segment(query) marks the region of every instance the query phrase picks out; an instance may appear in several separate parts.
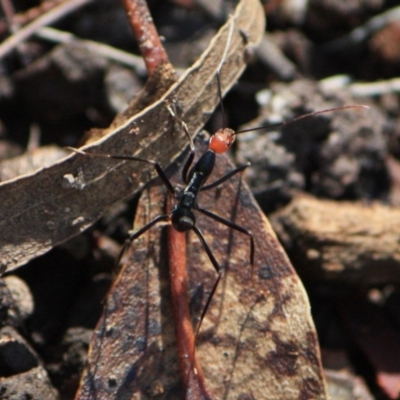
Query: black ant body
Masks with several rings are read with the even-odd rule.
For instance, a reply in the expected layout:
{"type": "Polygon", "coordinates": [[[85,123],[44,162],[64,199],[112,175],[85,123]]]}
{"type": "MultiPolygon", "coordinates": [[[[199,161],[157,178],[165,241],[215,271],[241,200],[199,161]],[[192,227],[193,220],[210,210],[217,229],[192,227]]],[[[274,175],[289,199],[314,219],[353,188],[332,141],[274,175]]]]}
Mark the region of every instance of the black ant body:
{"type": "Polygon", "coordinates": [[[91,153],[72,148],[69,149],[87,156],[142,162],[153,165],[158,175],[172,195],[178,198],[179,202],[173,208],[169,214],[159,215],[139,230],[131,234],[117,261],[119,262],[125,248],[149,229],[160,222],[169,221],[176,230],[180,232],[194,231],[201,241],[212,264],[218,275],[217,279],[207,301],[200,320],[201,323],[221,278],[221,268],[200,230],[196,225],[196,219],[193,210],[198,211],[211,218],[227,226],[248,236],[250,240],[250,263],[253,268],[255,248],[253,235],[249,230],[198,206],[197,199],[199,192],[215,188],[249,166],[249,163],[236,168],[218,180],[208,185],[204,185],[213,171],[217,154],[225,153],[232,145],[235,139],[235,132],[228,128],[219,129],[209,140],[209,148],[191,168],[195,155],[195,147],[186,124],[177,116],[170,106],[168,106],[171,115],[181,123],[190,145],[190,154],[182,170],[182,180],[186,186],[182,193],[177,195],[173,186],[164,172],[158,162],[133,156],[111,155],[99,153],[91,153]]]}

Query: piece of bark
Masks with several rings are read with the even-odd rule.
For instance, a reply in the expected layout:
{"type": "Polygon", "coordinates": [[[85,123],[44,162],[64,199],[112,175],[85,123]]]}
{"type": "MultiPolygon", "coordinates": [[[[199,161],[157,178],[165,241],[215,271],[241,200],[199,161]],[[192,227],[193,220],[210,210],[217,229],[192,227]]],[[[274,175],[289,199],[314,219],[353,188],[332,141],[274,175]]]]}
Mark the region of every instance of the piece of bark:
{"type": "Polygon", "coordinates": [[[19,321],[21,323],[27,319],[32,315],[34,308],[34,300],[31,292],[28,286],[25,281],[16,276],[10,275],[5,277],[4,278],[4,282],[9,292],[10,296],[12,296],[12,302],[9,308],[8,313],[8,317],[12,320],[19,321]]]}
{"type": "Polygon", "coordinates": [[[3,327],[0,331],[0,358],[1,362],[0,364],[1,376],[9,376],[25,372],[40,365],[37,355],[24,338],[19,335],[16,330],[10,327],[3,327]]]}
{"type": "Polygon", "coordinates": [[[9,327],[3,327],[0,331],[0,398],[6,400],[28,398],[33,400],[46,399],[50,400],[59,398],[57,391],[53,388],[47,373],[35,352],[25,339],[13,328],[9,327]]]}
{"type": "Polygon", "coordinates": [[[307,196],[298,196],[284,209],[274,214],[271,220],[275,229],[283,243],[296,268],[307,279],[332,280],[361,285],[392,283],[400,281],[400,249],[398,241],[398,228],[400,224],[400,210],[376,203],[369,205],[358,203],[342,202],[322,200],[307,196]]]}
{"type": "Polygon", "coordinates": [[[7,377],[0,378],[0,388],[2,400],[28,399],[33,400],[56,400],[60,399],[58,392],[54,389],[48,376],[45,369],[39,366],[30,370],[20,374],[7,377]]]}
{"type": "Polygon", "coordinates": [[[332,400],[374,400],[365,383],[361,378],[349,372],[345,371],[339,371],[325,370],[326,380],[327,380],[328,394],[332,400]]]}
{"type": "Polygon", "coordinates": [[[33,308],[33,299],[26,284],[20,279],[13,276],[10,276],[6,278],[0,278],[0,327],[10,326],[15,328],[20,327],[25,318],[29,316],[33,308]]]}
{"type": "MultiPolygon", "coordinates": [[[[50,167],[1,184],[0,189],[0,246],[2,250],[0,265],[10,270],[47,251],[56,245],[81,232],[93,224],[110,205],[133,194],[155,175],[153,169],[141,163],[112,162],[73,154],[50,167]]],[[[135,116],[127,118],[122,124],[112,129],[107,136],[85,149],[92,152],[135,155],[139,157],[155,159],[163,166],[168,165],[179,156],[188,143],[185,135],[172,119],[165,102],[176,103],[180,116],[188,125],[190,132],[196,133],[204,123],[219,102],[215,73],[226,45],[230,26],[229,21],[215,37],[208,48],[197,61],[166,94],[135,116]]],[[[234,30],[229,50],[221,72],[222,89],[224,93],[234,83],[245,67],[245,50],[247,46],[256,44],[261,38],[264,28],[264,17],[258,0],[242,0],[237,7],[234,17],[234,30]]]]}
{"type": "MultiPolygon", "coordinates": [[[[252,278],[249,238],[197,212],[197,225],[202,231],[213,253],[225,272],[201,327],[196,349],[198,359],[204,373],[207,386],[216,398],[231,399],[327,399],[316,334],[310,314],[310,307],[301,283],[294,271],[267,221],[252,197],[246,185],[240,183],[240,177],[236,176],[217,189],[201,192],[199,196],[199,205],[246,228],[251,228],[255,238],[255,264],[252,278]]],[[[157,393],[159,399],[184,399],[178,362],[173,316],[171,308],[165,234],[157,227],[153,227],[132,243],[129,259],[124,265],[106,300],[105,311],[98,325],[90,347],[87,366],[77,399],[114,399],[126,396],[149,399],[157,393]]],[[[195,234],[190,232],[188,236],[188,248],[189,290],[192,310],[196,309],[194,317],[199,317],[207,297],[216,279],[216,273],[203,247],[195,234]]],[[[146,190],[138,209],[135,224],[135,231],[160,214],[164,214],[166,189],[158,184],[146,190]]],[[[210,183],[234,168],[225,156],[219,156],[210,183]]],[[[175,174],[171,181],[181,180],[175,174]]]]}

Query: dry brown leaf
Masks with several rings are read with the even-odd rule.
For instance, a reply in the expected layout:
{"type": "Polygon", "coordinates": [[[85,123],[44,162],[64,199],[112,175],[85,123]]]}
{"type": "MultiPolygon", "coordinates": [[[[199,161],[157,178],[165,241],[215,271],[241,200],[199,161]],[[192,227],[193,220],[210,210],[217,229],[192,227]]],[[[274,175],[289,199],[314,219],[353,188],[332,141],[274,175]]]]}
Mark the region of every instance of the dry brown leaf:
{"type": "MultiPolygon", "coordinates": [[[[96,221],[109,206],[119,200],[128,197],[144,186],[154,174],[153,169],[138,163],[115,162],[112,166],[103,160],[72,154],[49,168],[0,184],[0,246],[2,250],[0,266],[10,270],[49,250],[54,246],[83,231],[96,221]]],[[[182,130],[175,124],[166,107],[165,101],[176,102],[181,117],[188,125],[191,132],[198,131],[219,102],[215,74],[226,44],[229,26],[224,26],[212,41],[208,48],[199,59],[161,99],[134,116],[129,118],[105,137],[85,149],[94,152],[131,155],[158,160],[162,166],[169,165],[188,144],[182,130]]],[[[258,43],[264,31],[264,16],[258,0],[241,0],[235,12],[235,27],[230,48],[221,73],[224,93],[232,86],[245,67],[245,46],[258,43]]]]}
{"type": "MultiPolygon", "coordinates": [[[[306,399],[327,399],[316,334],[310,314],[309,305],[301,283],[265,217],[260,210],[246,185],[240,183],[240,178],[236,176],[217,189],[201,192],[199,196],[199,205],[251,230],[255,237],[256,252],[253,281],[249,259],[249,240],[247,236],[230,230],[225,226],[198,213],[197,224],[204,234],[215,256],[226,271],[203,322],[197,346],[197,354],[205,376],[207,386],[217,399],[269,399],[277,400],[306,399]]],[[[88,367],[84,375],[78,399],[109,399],[132,398],[150,399],[157,394],[158,399],[185,399],[181,383],[170,297],[166,238],[160,227],[154,227],[133,242],[129,260],[122,269],[107,298],[104,312],[92,341],[88,358],[88,367]]],[[[188,263],[193,309],[200,315],[207,297],[216,279],[216,274],[197,236],[192,233],[188,234],[188,263]]],[[[140,202],[135,223],[136,230],[163,212],[167,190],[159,184],[148,189],[140,202]]],[[[226,158],[220,155],[211,182],[234,168],[226,158]]],[[[176,173],[171,181],[180,181],[176,173]]]]}

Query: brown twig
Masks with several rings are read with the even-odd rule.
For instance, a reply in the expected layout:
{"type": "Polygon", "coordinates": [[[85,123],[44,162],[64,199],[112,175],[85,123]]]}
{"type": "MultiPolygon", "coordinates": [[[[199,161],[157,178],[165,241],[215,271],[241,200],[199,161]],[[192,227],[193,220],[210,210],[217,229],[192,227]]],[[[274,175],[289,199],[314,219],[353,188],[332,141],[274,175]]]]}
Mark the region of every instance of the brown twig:
{"type": "MultiPolygon", "coordinates": [[[[195,353],[195,335],[191,321],[191,317],[189,308],[188,287],[188,279],[186,261],[186,234],[175,230],[172,226],[168,226],[168,235],[169,265],[171,291],[172,305],[175,321],[175,327],[178,350],[178,355],[181,372],[186,394],[186,399],[195,400],[212,398],[209,394],[206,388],[204,376],[200,365],[197,361],[195,353]]],[[[168,208],[170,209],[170,201],[168,201],[168,208]]]]}
{"type": "Polygon", "coordinates": [[[15,12],[12,2],[9,0],[1,0],[1,6],[5,16],[5,21],[8,29],[13,32],[13,24],[15,12]]]}
{"type": "Polygon", "coordinates": [[[154,24],[145,0],[123,0],[123,4],[127,13],[133,31],[146,65],[149,75],[161,64],[168,62],[168,56],[162,44],[156,28],[154,24]]]}

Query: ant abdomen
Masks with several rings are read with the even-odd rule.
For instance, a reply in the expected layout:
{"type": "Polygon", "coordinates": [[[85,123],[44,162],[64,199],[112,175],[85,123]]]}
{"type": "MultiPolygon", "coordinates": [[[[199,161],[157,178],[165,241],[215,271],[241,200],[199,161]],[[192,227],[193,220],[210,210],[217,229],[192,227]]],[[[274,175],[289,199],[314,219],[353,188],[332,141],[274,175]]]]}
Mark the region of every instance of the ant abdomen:
{"type": "Polygon", "coordinates": [[[171,213],[171,221],[174,228],[175,229],[180,232],[185,232],[191,230],[195,224],[196,220],[194,214],[190,208],[182,207],[175,206],[171,213]]]}

